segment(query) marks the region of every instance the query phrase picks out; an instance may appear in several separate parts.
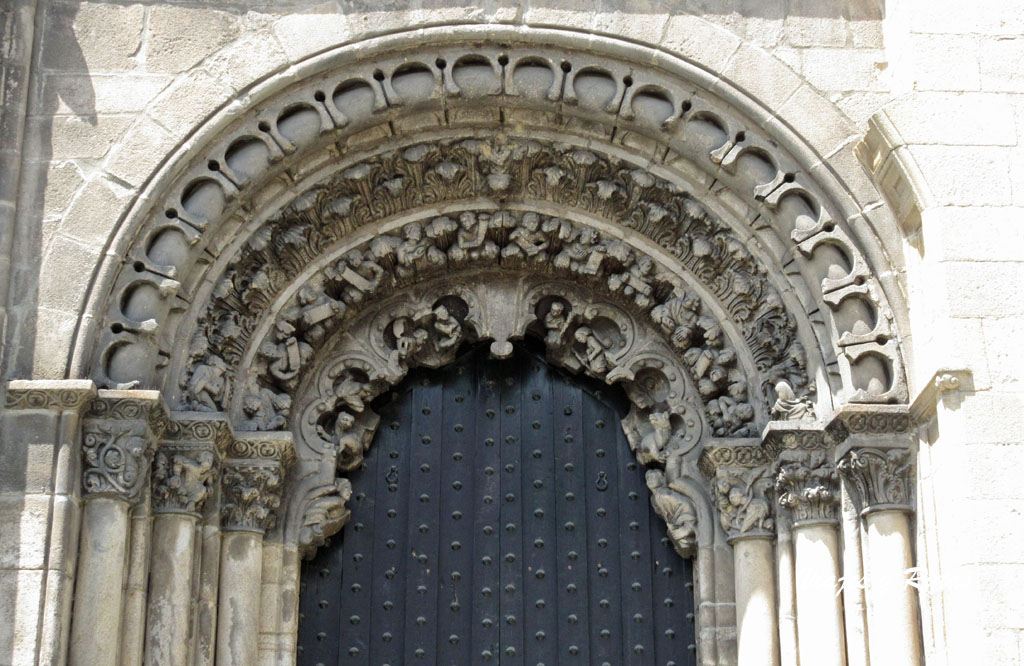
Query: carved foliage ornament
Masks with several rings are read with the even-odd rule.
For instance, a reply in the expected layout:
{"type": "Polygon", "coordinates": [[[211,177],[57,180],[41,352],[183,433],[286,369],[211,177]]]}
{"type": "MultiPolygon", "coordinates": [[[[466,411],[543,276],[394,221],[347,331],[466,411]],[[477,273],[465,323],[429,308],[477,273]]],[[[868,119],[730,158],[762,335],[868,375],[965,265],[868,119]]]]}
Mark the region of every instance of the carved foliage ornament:
{"type": "Polygon", "coordinates": [[[82,486],[84,495],[108,495],[118,497],[132,503],[137,503],[146,484],[152,453],[152,437],[145,423],[138,421],[102,421],[89,419],[83,426],[83,455],[82,486]]]}
{"type": "Polygon", "coordinates": [[[277,510],[280,506],[285,472],[296,459],[290,433],[281,433],[269,436],[256,433],[245,434],[238,433],[226,452],[229,458],[224,461],[221,477],[221,522],[224,529],[235,530],[264,531],[275,527],[277,518],[277,510]]]}
{"type": "Polygon", "coordinates": [[[798,526],[802,523],[819,522],[825,521],[832,522],[838,519],[839,500],[838,477],[835,469],[823,451],[816,451],[811,453],[797,456],[786,456],[779,462],[776,480],[776,488],[779,504],[792,512],[794,525],[798,526]]]}
{"type": "Polygon", "coordinates": [[[908,449],[898,448],[888,449],[858,448],[850,451],[838,462],[837,467],[845,480],[852,485],[858,500],[864,512],[889,509],[912,511],[913,463],[908,449]]]}

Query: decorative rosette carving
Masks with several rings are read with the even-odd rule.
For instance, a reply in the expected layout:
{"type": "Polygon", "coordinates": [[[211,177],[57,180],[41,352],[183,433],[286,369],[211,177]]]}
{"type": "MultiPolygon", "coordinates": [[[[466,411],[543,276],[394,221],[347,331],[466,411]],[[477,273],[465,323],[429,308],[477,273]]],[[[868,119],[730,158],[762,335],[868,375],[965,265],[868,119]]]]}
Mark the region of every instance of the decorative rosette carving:
{"type": "Polygon", "coordinates": [[[238,435],[228,448],[229,459],[224,460],[221,477],[221,521],[223,529],[234,530],[264,531],[275,527],[277,518],[277,510],[280,506],[285,472],[295,459],[291,433],[245,433],[238,435]]]}
{"type": "Polygon", "coordinates": [[[838,514],[840,498],[836,470],[828,460],[824,452],[816,451],[799,457],[789,456],[779,462],[775,486],[780,506],[791,511],[794,521],[794,526],[816,522],[834,522],[838,520],[838,514]]]}
{"type": "Polygon", "coordinates": [[[852,487],[864,513],[888,509],[912,511],[912,486],[913,464],[910,458],[910,450],[905,448],[882,449],[878,448],[855,448],[846,453],[836,466],[844,480],[852,487]]]}

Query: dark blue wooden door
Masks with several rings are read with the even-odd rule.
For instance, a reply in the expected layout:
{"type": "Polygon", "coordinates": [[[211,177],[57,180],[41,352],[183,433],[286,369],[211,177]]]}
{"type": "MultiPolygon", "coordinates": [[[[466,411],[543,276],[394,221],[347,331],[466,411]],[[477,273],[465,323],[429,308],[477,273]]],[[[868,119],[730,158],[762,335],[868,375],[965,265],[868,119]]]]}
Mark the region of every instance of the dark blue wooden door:
{"type": "Polygon", "coordinates": [[[629,407],[620,389],[564,377],[535,352],[519,347],[511,360],[490,359],[485,344],[442,370],[414,370],[400,387],[374,404],[382,423],[362,468],[353,473],[352,517],[346,528],[302,568],[298,664],[305,666],[361,665],[366,666],[654,666],[694,664],[692,566],[673,552],[662,521],[652,511],[643,475],[618,424],[629,407]]]}

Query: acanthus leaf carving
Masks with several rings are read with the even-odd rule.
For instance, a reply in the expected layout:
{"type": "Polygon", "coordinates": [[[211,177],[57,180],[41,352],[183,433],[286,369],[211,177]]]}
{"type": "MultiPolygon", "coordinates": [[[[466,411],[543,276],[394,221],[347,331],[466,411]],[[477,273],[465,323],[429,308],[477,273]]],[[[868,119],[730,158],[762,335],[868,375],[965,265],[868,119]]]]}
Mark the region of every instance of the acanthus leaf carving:
{"type": "Polygon", "coordinates": [[[145,423],[140,421],[118,421],[89,419],[83,425],[82,456],[83,460],[82,481],[83,494],[87,496],[106,495],[118,497],[133,504],[138,501],[145,486],[153,452],[153,438],[145,423]]]}
{"type": "Polygon", "coordinates": [[[839,472],[855,491],[854,495],[864,512],[891,509],[912,511],[913,464],[910,450],[905,448],[857,448],[849,450],[839,461],[837,467],[839,472]]]}
{"type": "Polygon", "coordinates": [[[784,453],[778,464],[776,487],[779,504],[792,512],[794,526],[815,522],[834,522],[838,521],[839,501],[838,477],[834,467],[823,450],[795,455],[788,455],[784,453]]]}

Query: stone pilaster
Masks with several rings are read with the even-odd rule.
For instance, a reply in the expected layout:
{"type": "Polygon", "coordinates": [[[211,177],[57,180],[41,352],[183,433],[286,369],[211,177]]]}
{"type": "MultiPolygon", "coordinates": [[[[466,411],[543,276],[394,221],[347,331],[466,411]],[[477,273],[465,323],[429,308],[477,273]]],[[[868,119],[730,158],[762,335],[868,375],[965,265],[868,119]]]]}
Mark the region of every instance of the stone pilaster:
{"type": "Polygon", "coordinates": [[[91,380],[13,380],[7,384],[3,409],[0,413],[0,488],[0,552],[15,554],[0,572],[0,584],[16,591],[16,598],[38,600],[18,604],[16,624],[23,629],[16,633],[10,646],[14,660],[30,658],[41,663],[63,666],[66,662],[81,516],[77,499],[79,483],[81,414],[97,392],[91,380]]]}

